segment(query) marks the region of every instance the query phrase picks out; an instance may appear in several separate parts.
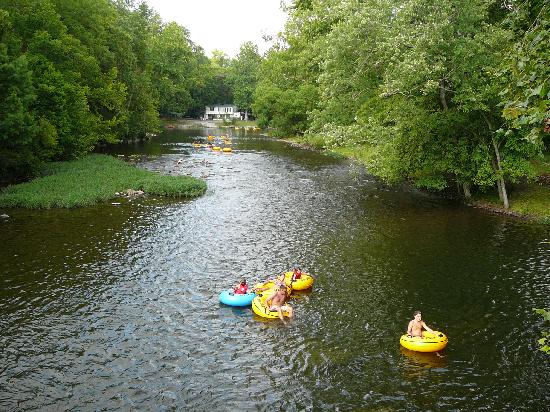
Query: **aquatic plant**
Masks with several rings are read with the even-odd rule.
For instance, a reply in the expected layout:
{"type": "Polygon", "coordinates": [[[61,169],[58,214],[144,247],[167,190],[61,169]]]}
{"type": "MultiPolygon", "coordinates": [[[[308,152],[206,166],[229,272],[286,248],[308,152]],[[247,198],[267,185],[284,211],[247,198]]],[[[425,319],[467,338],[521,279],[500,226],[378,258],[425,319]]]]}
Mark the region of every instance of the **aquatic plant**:
{"type": "Polygon", "coordinates": [[[9,186],[0,193],[0,207],[20,207],[36,209],[63,208],[69,208],[87,206],[112,199],[119,193],[130,189],[143,191],[147,194],[186,198],[198,197],[206,191],[206,185],[204,181],[188,176],[168,176],[138,168],[123,161],[107,155],[93,154],[78,160],[50,163],[44,171],[43,176],[26,183],[9,186]]]}
{"type": "MultiPolygon", "coordinates": [[[[550,354],[550,332],[546,331],[542,331],[542,338],[539,339],[538,342],[540,346],[540,350],[548,354],[550,354]]],[[[550,310],[540,309],[538,309],[534,308],[533,310],[538,314],[540,314],[546,321],[550,321],[550,310]]]]}

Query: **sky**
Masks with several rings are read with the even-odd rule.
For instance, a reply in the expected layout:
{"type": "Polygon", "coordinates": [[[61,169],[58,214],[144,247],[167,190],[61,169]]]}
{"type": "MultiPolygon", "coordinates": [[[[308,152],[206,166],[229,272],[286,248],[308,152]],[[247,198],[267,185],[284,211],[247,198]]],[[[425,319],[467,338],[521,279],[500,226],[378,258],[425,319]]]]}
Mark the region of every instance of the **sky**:
{"type": "Polygon", "coordinates": [[[281,9],[280,4],[281,0],[145,0],[145,2],[159,14],[164,22],[174,21],[190,31],[190,37],[193,42],[203,47],[209,57],[214,48],[222,51],[232,58],[238,54],[240,45],[246,41],[251,41],[258,45],[261,54],[265,52],[271,44],[267,43],[262,39],[263,35],[274,35],[283,30],[287,15],[281,9]]]}

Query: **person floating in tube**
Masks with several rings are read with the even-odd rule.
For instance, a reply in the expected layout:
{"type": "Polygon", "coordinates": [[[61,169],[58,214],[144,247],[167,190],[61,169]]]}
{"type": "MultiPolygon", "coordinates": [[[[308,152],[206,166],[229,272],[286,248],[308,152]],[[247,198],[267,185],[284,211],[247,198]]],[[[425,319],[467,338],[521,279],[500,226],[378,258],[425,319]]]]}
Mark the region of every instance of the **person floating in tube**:
{"type": "Polygon", "coordinates": [[[234,289],[234,294],[246,294],[248,290],[248,286],[246,280],[245,278],[241,279],[240,283],[234,286],[233,291],[234,289]]]}
{"type": "Polygon", "coordinates": [[[426,329],[429,332],[433,332],[433,330],[427,326],[425,322],[422,319],[420,311],[415,311],[413,314],[414,319],[411,320],[408,325],[407,334],[410,337],[422,337],[422,329],[426,329]]]}
{"type": "Polygon", "coordinates": [[[284,323],[284,316],[283,311],[287,313],[289,318],[292,318],[293,314],[293,308],[289,305],[285,305],[285,301],[287,296],[287,292],[286,285],[283,284],[277,287],[275,291],[266,299],[265,303],[270,311],[277,311],[279,317],[284,323]]]}
{"type": "Polygon", "coordinates": [[[296,266],[294,266],[293,270],[292,279],[290,280],[295,281],[301,278],[302,276],[302,271],[300,267],[296,266]]]}

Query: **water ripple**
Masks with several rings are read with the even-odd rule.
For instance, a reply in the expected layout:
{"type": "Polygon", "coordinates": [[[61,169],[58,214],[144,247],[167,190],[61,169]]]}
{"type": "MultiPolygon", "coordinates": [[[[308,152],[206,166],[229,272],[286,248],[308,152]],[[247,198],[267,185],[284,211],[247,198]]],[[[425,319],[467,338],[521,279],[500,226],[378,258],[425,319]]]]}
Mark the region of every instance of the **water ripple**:
{"type": "Polygon", "coordinates": [[[207,179],[208,192],[192,202],[149,198],[128,202],[117,208],[107,205],[68,211],[10,211],[10,220],[2,223],[4,246],[0,251],[0,312],[0,410],[56,409],[237,410],[484,410],[543,410],[548,403],[550,366],[536,349],[537,319],[530,308],[548,306],[550,257],[549,229],[456,206],[422,193],[386,187],[355,165],[291,148],[266,138],[233,136],[234,153],[225,154],[193,149],[190,143],[216,131],[174,131],[144,145],[129,147],[127,153],[139,152],[138,165],[167,174],[189,174],[207,179]],[[293,294],[296,317],[286,325],[256,317],[250,309],[229,308],[218,303],[218,293],[245,275],[251,284],[288,268],[297,262],[317,277],[314,291],[293,294]],[[397,341],[414,309],[421,308],[428,324],[446,331],[452,341],[441,356],[401,350],[397,341]]]}

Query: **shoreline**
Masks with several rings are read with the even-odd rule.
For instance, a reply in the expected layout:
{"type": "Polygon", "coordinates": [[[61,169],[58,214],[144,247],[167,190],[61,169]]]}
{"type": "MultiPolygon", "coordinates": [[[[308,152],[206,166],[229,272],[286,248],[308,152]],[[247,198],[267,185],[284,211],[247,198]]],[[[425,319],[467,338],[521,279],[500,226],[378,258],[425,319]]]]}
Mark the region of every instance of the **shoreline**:
{"type": "MultiPolygon", "coordinates": [[[[526,220],[535,223],[550,225],[550,187],[548,190],[548,209],[549,213],[546,215],[538,215],[530,213],[523,213],[520,211],[512,209],[506,209],[498,204],[482,199],[457,199],[458,202],[466,206],[483,210],[495,214],[512,217],[517,219],[526,220]]],[[[301,142],[295,138],[277,138],[293,147],[329,155],[333,154],[338,156],[363,165],[368,169],[368,165],[360,160],[361,159],[348,156],[329,149],[323,149],[315,147],[306,143],[301,142]]],[[[510,198],[511,203],[514,201],[510,198]]],[[[529,191],[528,187],[525,191],[529,191]]]]}

